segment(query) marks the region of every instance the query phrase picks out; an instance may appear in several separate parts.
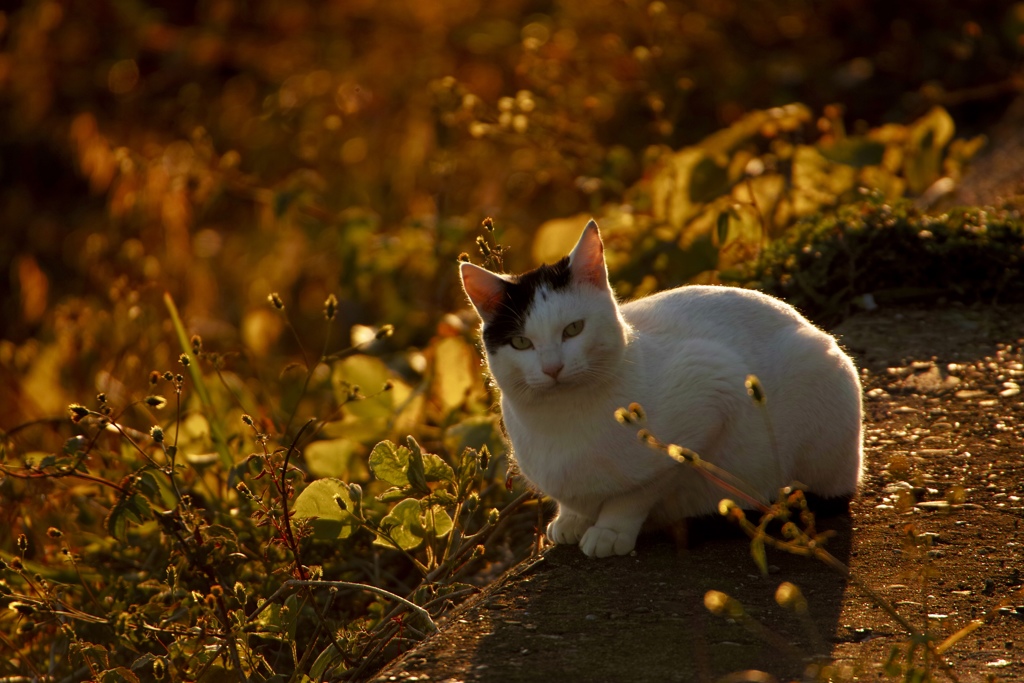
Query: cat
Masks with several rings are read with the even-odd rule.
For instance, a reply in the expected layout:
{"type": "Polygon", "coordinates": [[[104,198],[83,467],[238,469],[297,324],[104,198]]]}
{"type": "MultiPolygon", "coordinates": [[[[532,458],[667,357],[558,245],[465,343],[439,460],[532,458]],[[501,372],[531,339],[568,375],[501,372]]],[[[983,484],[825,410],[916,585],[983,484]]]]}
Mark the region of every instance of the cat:
{"type": "Polygon", "coordinates": [[[556,544],[577,544],[588,557],[630,554],[642,526],[668,526],[687,518],[714,513],[727,493],[699,472],[638,441],[636,432],[616,422],[615,409],[637,402],[646,411],[646,426],[660,441],[684,446],[751,485],[765,500],[775,500],[780,489],[797,481],[822,498],[852,498],[862,477],[862,402],[860,381],[854,363],[830,335],[818,329],[787,303],[757,291],[721,286],[684,286],[619,304],[609,283],[603,245],[597,224],[591,219],[569,256],[519,275],[499,275],[465,261],[460,267],[463,289],[482,321],[482,340],[489,371],[500,392],[500,409],[508,438],[522,476],[559,505],[545,533],[556,544]],[[767,397],[763,406],[753,402],[745,384],[748,375],[756,375],[767,397]]]}

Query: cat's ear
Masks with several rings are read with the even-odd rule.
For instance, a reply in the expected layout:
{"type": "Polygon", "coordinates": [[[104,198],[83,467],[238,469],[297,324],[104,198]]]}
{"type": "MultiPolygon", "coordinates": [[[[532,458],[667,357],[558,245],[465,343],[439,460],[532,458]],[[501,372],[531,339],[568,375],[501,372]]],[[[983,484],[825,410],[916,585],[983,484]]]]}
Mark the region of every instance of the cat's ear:
{"type": "Polygon", "coordinates": [[[604,248],[596,222],[592,218],[586,226],[578,242],[569,256],[570,268],[574,280],[580,282],[586,282],[600,288],[608,288],[608,278],[604,255],[604,248]]]}
{"type": "Polygon", "coordinates": [[[504,295],[507,282],[501,277],[485,269],[468,262],[463,262],[460,266],[460,272],[463,288],[474,307],[482,319],[487,322],[495,317],[504,295]]]}

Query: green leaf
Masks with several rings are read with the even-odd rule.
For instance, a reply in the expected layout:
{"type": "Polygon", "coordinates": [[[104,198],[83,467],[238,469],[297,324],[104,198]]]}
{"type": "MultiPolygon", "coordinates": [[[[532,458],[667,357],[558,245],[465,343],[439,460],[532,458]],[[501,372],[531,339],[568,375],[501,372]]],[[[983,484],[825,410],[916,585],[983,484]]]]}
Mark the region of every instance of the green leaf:
{"type": "Polygon", "coordinates": [[[819,150],[824,157],[832,162],[839,163],[857,168],[862,168],[866,166],[875,166],[882,163],[886,147],[882,142],[861,137],[849,137],[838,140],[831,144],[819,146],[819,150]]]}
{"type": "Polygon", "coordinates": [[[723,245],[727,240],[729,232],[730,216],[730,210],[720,211],[718,215],[716,225],[716,229],[717,245],[723,245]]]}
{"type": "Polygon", "coordinates": [[[424,461],[424,455],[420,446],[412,436],[407,437],[410,455],[407,473],[409,479],[410,485],[414,491],[422,495],[430,492],[426,480],[424,461]]]}
{"type": "Polygon", "coordinates": [[[408,487],[393,487],[376,496],[377,501],[388,503],[396,501],[406,497],[409,491],[408,487]]]}
{"type": "Polygon", "coordinates": [[[308,520],[312,529],[314,537],[321,540],[332,540],[348,538],[358,526],[359,522],[348,510],[353,509],[353,503],[349,495],[348,485],[337,479],[321,479],[313,482],[299,494],[294,503],[294,518],[308,520]],[[345,505],[347,509],[342,509],[338,503],[338,497],[345,505]]]}
{"type": "Polygon", "coordinates": [[[111,509],[105,521],[105,526],[109,534],[122,542],[126,541],[129,522],[141,523],[151,510],[149,503],[141,494],[130,494],[120,498],[111,509]]]}
{"type": "Polygon", "coordinates": [[[455,484],[455,479],[454,472],[450,465],[439,456],[435,454],[422,452],[422,449],[412,436],[408,436],[406,440],[413,455],[421,461],[423,467],[424,477],[427,482],[445,482],[455,484]]]}
{"type": "Polygon", "coordinates": [[[702,156],[693,166],[690,173],[688,192],[690,201],[696,203],[706,203],[726,193],[729,187],[727,168],[719,164],[711,156],[702,156]]]}
{"type": "Polygon", "coordinates": [[[451,467],[438,455],[424,452],[419,444],[410,436],[407,440],[409,447],[399,446],[390,441],[385,440],[375,446],[369,457],[369,464],[374,476],[396,487],[411,487],[421,494],[429,492],[428,482],[455,482],[455,475],[451,467]]]}
{"type": "Polygon", "coordinates": [[[500,429],[497,416],[493,415],[478,415],[466,419],[448,428],[444,434],[444,445],[447,452],[454,454],[463,453],[467,447],[478,451],[485,447],[494,455],[502,455],[506,449],[505,442],[500,429]]]}
{"type": "Polygon", "coordinates": [[[445,489],[439,488],[423,499],[432,504],[438,504],[445,506],[454,505],[458,500],[455,495],[445,489]]]}
{"type": "Polygon", "coordinates": [[[304,677],[306,680],[319,681],[323,679],[325,674],[330,667],[341,660],[341,655],[332,642],[319,654],[310,667],[308,677],[304,677]]]}
{"type": "Polygon", "coordinates": [[[465,448],[462,453],[462,458],[459,465],[458,473],[457,492],[460,497],[464,497],[468,492],[480,469],[481,459],[480,453],[472,448],[465,448]]]}
{"type": "MultiPolygon", "coordinates": [[[[407,498],[396,505],[389,514],[382,519],[379,526],[397,544],[400,549],[408,551],[414,550],[422,544],[425,538],[424,530],[419,518],[420,512],[420,504],[418,500],[407,498]]],[[[379,534],[373,544],[394,547],[391,540],[379,534]]]]}
{"type": "Polygon", "coordinates": [[[330,477],[343,478],[349,474],[349,463],[357,445],[348,439],[340,438],[313,442],[304,449],[304,457],[309,471],[318,478],[330,477]]]}
{"type": "Polygon", "coordinates": [[[348,401],[350,387],[357,386],[364,395],[375,395],[371,398],[367,398],[345,403],[345,413],[362,419],[391,418],[394,412],[394,398],[391,392],[378,393],[391,377],[391,373],[386,364],[378,358],[365,355],[354,355],[337,364],[332,375],[332,382],[337,400],[341,402],[348,401]]]}
{"type": "Polygon", "coordinates": [[[405,487],[411,484],[408,476],[409,462],[411,455],[410,450],[402,446],[398,446],[390,441],[386,440],[377,444],[372,451],[369,458],[369,466],[374,475],[381,480],[398,487],[405,487]]]}
{"type": "Polygon", "coordinates": [[[254,623],[258,629],[254,634],[263,637],[273,637],[269,634],[283,634],[286,629],[286,625],[282,623],[280,616],[281,604],[273,603],[259,614],[254,623]]]}
{"type": "Polygon", "coordinates": [[[479,385],[480,366],[479,357],[470,344],[460,337],[445,337],[434,345],[434,367],[433,394],[445,413],[455,410],[464,404],[479,385]]]}
{"type": "MultiPolygon", "coordinates": [[[[433,505],[423,512],[421,502],[415,499],[407,498],[399,503],[381,520],[379,527],[389,535],[402,550],[410,551],[419,547],[429,534],[440,539],[450,533],[454,525],[450,516],[441,505],[433,505]]],[[[384,536],[380,534],[373,544],[389,547],[395,546],[384,536]]]]}
{"type": "Polygon", "coordinates": [[[936,106],[909,127],[907,145],[904,162],[904,175],[907,181],[909,191],[914,194],[921,194],[941,175],[943,151],[954,135],[955,125],[952,118],[944,108],[936,106]]]}
{"type": "Polygon", "coordinates": [[[444,538],[450,533],[454,525],[452,519],[445,509],[439,505],[434,505],[427,510],[423,517],[425,530],[432,533],[437,538],[444,538]]]}
{"type": "Polygon", "coordinates": [[[140,489],[152,503],[161,503],[165,509],[173,509],[177,504],[177,498],[169,480],[167,476],[156,470],[150,469],[145,471],[140,475],[139,480],[140,489]]]}
{"type": "Polygon", "coordinates": [[[76,455],[85,450],[88,446],[88,441],[83,435],[77,435],[68,439],[63,446],[63,452],[68,455],[76,455]]]}
{"type": "Polygon", "coordinates": [[[139,677],[132,671],[125,667],[117,667],[99,673],[98,680],[101,683],[139,683],[139,677]]]}

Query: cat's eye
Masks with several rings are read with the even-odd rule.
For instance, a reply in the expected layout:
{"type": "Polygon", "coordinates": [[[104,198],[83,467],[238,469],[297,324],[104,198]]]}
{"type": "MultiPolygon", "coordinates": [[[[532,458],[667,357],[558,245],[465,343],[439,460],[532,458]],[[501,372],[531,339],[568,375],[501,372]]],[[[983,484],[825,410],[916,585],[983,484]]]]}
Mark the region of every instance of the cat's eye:
{"type": "Polygon", "coordinates": [[[567,325],[563,331],[562,339],[567,339],[579,335],[582,331],[584,327],[584,320],[578,320],[567,325]]]}
{"type": "Polygon", "coordinates": [[[519,350],[526,350],[532,348],[533,344],[531,340],[524,336],[519,335],[511,338],[510,342],[513,348],[519,350]]]}

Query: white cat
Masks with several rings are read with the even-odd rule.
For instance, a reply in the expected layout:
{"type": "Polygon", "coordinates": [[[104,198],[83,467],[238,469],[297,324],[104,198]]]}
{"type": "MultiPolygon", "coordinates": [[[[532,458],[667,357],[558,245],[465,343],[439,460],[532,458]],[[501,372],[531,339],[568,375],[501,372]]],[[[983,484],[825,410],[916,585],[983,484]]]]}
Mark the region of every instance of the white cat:
{"type": "Polygon", "coordinates": [[[577,543],[589,557],[631,553],[642,525],[662,525],[713,512],[728,494],[694,470],[639,442],[636,432],[616,422],[614,411],[635,401],[646,410],[648,428],[659,440],[684,446],[753,486],[767,500],[774,500],[780,489],[796,480],[821,497],[853,496],[862,475],[862,417],[860,381],[853,363],[831,336],[815,327],[788,304],[756,291],[718,286],[685,286],[619,305],[608,282],[603,246],[596,223],[590,220],[569,257],[516,276],[496,274],[466,262],[461,265],[462,286],[483,321],[482,335],[489,369],[500,390],[503,421],[522,475],[559,504],[558,514],[546,529],[553,543],[577,543]],[[748,395],[744,381],[751,373],[759,378],[768,400],[758,407],[748,395]],[[760,411],[768,411],[774,441],[760,411]]]}

